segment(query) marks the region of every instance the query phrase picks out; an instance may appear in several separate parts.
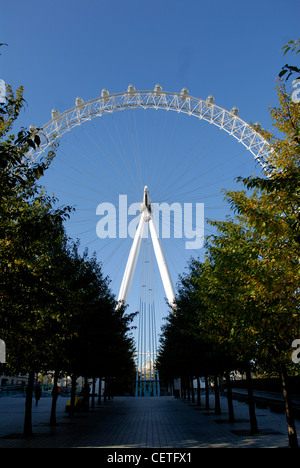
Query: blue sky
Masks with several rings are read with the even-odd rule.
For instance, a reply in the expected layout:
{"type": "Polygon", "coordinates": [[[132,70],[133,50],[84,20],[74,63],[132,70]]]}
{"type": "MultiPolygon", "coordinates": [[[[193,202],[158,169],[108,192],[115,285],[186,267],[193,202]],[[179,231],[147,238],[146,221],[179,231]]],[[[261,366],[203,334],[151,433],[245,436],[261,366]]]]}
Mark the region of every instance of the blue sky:
{"type": "Polygon", "coordinates": [[[8,44],[1,56],[1,76],[14,86],[23,85],[27,102],[26,121],[41,124],[48,121],[52,107],[63,110],[71,107],[76,96],[80,95],[86,100],[96,97],[104,86],[112,93],[127,89],[128,84],[133,82],[137,89],[150,89],[158,82],[166,89],[174,92],[186,85],[192,95],[205,98],[209,93],[214,95],[218,104],[226,108],[238,105],[245,121],[261,120],[268,126],[268,106],[275,101],[274,82],[278,71],[285,62],[280,48],[289,40],[299,36],[300,6],[298,0],[254,0],[250,1],[228,0],[203,1],[199,0],[130,0],[126,1],[120,0],[59,0],[46,1],[30,0],[13,0],[9,2],[2,2],[0,24],[2,41],[8,44]]]}
{"type": "MultiPolygon", "coordinates": [[[[217,0],[213,1],[191,0],[107,0],[59,0],[14,0],[1,3],[0,41],[9,45],[1,48],[0,65],[0,78],[14,87],[24,86],[24,97],[27,103],[19,121],[19,126],[41,126],[50,120],[53,107],[61,112],[74,106],[75,98],[80,95],[85,101],[100,96],[103,87],[114,93],[125,91],[131,82],[139,90],[153,89],[158,82],[167,91],[178,92],[184,87],[188,88],[191,95],[204,99],[212,93],[217,105],[229,110],[234,106],[239,106],[239,117],[248,122],[261,122],[263,127],[272,129],[268,107],[277,104],[275,87],[278,73],[288,60],[292,64],[294,57],[283,57],[282,48],[288,41],[299,37],[300,5],[299,0],[217,0]]],[[[103,125],[94,122],[89,126],[70,134],[62,144],[52,172],[45,176],[45,187],[57,195],[61,203],[74,204],[79,208],[68,228],[71,235],[80,238],[83,246],[96,251],[112,281],[113,290],[117,294],[131,242],[113,244],[112,249],[95,239],[96,205],[108,201],[117,203],[119,193],[128,194],[129,203],[141,201],[142,192],[135,192],[126,171],[122,169],[124,176],[115,180],[120,161],[112,149],[113,141],[107,137],[105,145],[110,146],[115,167],[105,165],[99,154],[99,168],[92,167],[90,158],[85,160],[82,155],[86,153],[97,155],[99,144],[91,143],[97,140],[104,144],[103,125]],[[85,168],[76,173],[76,164],[85,168]]],[[[155,124],[149,117],[137,115],[138,125],[144,128],[139,142],[145,146],[145,130],[147,121],[147,135],[160,142],[149,190],[159,181],[154,201],[163,202],[163,189],[168,189],[168,174],[172,172],[173,181],[181,175],[182,167],[175,164],[175,154],[195,144],[203,156],[199,163],[190,168],[190,174],[202,176],[199,192],[191,192],[198,185],[192,185],[187,177],[185,187],[175,195],[182,202],[204,202],[206,215],[210,217],[224,217],[229,211],[219,195],[221,189],[234,186],[233,178],[237,175],[247,175],[258,170],[249,154],[226,135],[204,123],[180,121],[175,116],[159,117],[155,124]],[[161,153],[166,155],[166,165],[160,169],[161,153]],[[160,133],[152,134],[154,125],[160,126],[160,133]]],[[[174,284],[182,271],[190,252],[182,252],[179,246],[171,242],[165,247],[174,284]]],[[[106,124],[112,132],[127,124],[133,130],[132,116],[125,123],[118,117],[113,123],[108,119],[106,124]]],[[[139,286],[136,278],[131,298],[134,310],[139,286]]],[[[165,295],[157,286],[161,298],[165,295]]],[[[163,304],[161,315],[166,312],[163,304]]],[[[117,143],[121,148],[122,138],[117,143]]]]}

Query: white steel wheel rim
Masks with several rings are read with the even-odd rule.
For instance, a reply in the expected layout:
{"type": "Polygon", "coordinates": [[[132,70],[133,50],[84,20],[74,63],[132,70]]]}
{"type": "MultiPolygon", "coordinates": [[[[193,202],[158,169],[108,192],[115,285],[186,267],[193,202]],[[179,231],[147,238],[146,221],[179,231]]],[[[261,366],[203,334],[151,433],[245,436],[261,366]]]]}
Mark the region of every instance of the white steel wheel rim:
{"type": "Polygon", "coordinates": [[[148,109],[157,109],[169,110],[190,115],[206,121],[220,128],[235,138],[251,152],[256,160],[265,168],[270,150],[268,142],[251,126],[234,113],[235,107],[230,112],[210,101],[210,97],[206,100],[201,99],[189,96],[184,96],[180,93],[149,91],[131,91],[102,96],[85,102],[77,97],[77,105],[61,113],[54,110],[52,120],[45,124],[38,133],[41,138],[41,144],[38,149],[28,152],[35,159],[48,148],[53,141],[60,138],[67,132],[73,128],[95,118],[126,109],[135,109],[139,108],[148,109]]]}

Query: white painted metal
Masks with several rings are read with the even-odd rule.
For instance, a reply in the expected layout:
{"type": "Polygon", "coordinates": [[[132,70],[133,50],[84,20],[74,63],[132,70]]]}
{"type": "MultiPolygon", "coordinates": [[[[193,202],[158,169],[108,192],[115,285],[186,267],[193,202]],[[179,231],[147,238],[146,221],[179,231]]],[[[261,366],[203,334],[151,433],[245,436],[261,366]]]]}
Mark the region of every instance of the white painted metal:
{"type": "Polygon", "coordinates": [[[154,250],[164,288],[170,306],[174,306],[175,295],[175,291],[172,283],[167,264],[155,226],[152,217],[152,210],[147,186],[144,187],[143,201],[141,205],[141,212],[139,224],[137,229],[135,235],[129,255],[126,267],[122,281],[118,298],[118,302],[120,301],[126,304],[127,302],[130,289],[139,253],[142,238],[144,230],[145,223],[149,223],[150,232],[154,250]]]}
{"type": "Polygon", "coordinates": [[[142,212],[139,223],[139,224],[137,229],[135,235],[129,255],[119,292],[118,301],[123,301],[125,305],[127,302],[130,289],[140,249],[141,241],[143,235],[145,223],[144,216],[142,212]]]}
{"type": "Polygon", "coordinates": [[[164,288],[166,296],[170,305],[173,306],[175,298],[175,293],[174,289],[169,272],[167,264],[161,245],[155,226],[153,219],[151,218],[149,221],[149,226],[155,254],[159,269],[164,288]]]}
{"type": "Polygon", "coordinates": [[[50,146],[52,142],[76,126],[80,125],[94,118],[103,116],[118,111],[126,109],[150,108],[176,111],[197,117],[217,126],[235,138],[248,149],[265,169],[270,149],[269,143],[258,132],[258,126],[251,126],[237,116],[238,110],[235,106],[230,112],[216,105],[211,95],[205,100],[190,96],[187,89],[183,88],[182,93],[163,92],[160,85],[156,85],[154,91],[136,91],[133,85],[129,85],[127,92],[119,93],[110,95],[106,89],[102,90],[100,97],[85,102],[80,98],[76,98],[76,106],[60,114],[56,109],[52,114],[52,119],[39,130],[41,145],[35,150],[30,150],[29,155],[35,160],[50,146]]]}

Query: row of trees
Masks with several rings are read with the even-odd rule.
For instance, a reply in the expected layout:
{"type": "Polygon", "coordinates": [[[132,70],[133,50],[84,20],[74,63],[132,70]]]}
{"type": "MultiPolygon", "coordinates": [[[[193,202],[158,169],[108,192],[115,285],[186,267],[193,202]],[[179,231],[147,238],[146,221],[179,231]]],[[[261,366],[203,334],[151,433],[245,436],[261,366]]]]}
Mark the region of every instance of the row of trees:
{"type": "MultiPolygon", "coordinates": [[[[118,307],[114,296],[109,287],[109,279],[103,275],[102,268],[93,255],[90,259],[87,251],[79,254],[79,245],[67,238],[63,224],[72,211],[71,207],[57,207],[57,200],[45,192],[40,184],[41,178],[55,156],[55,145],[42,159],[34,163],[27,156],[29,148],[39,145],[39,137],[23,128],[17,134],[13,134],[15,122],[24,104],[22,87],[14,93],[8,85],[6,100],[0,107],[0,293],[1,300],[0,319],[0,338],[6,342],[7,359],[0,369],[1,373],[20,373],[29,375],[25,412],[24,435],[30,435],[32,431],[31,410],[34,375],[38,372],[54,372],[54,388],[57,389],[57,380],[60,373],[70,375],[74,384],[78,376],[91,377],[114,377],[130,373],[133,368],[133,344],[129,334],[132,315],[127,315],[123,306],[118,307]]],[[[51,423],[55,423],[55,406],[57,394],[54,390],[51,423]]],[[[73,390],[72,402],[75,394],[73,390]]]]}
{"type": "MultiPolygon", "coordinates": [[[[230,397],[230,372],[238,369],[246,374],[251,384],[251,372],[267,373],[280,376],[284,398],[290,447],[297,447],[297,438],[288,384],[288,376],[299,373],[299,368],[292,361],[292,342],[300,337],[299,278],[300,209],[299,205],[300,185],[300,105],[292,100],[281,79],[278,86],[279,106],[270,110],[275,133],[262,131],[263,136],[268,140],[271,150],[265,176],[238,179],[243,186],[242,190],[225,192],[225,198],[232,210],[232,215],[222,222],[212,221],[217,233],[207,238],[206,243],[207,254],[204,263],[194,259],[189,265],[187,272],[180,278],[175,310],[171,312],[163,329],[158,364],[161,374],[168,378],[180,377],[184,379],[209,375],[226,377],[228,392],[230,397]]],[[[249,402],[251,429],[254,434],[258,430],[253,403],[251,397],[249,402]]],[[[229,415],[234,419],[232,403],[229,398],[229,415]]]]}

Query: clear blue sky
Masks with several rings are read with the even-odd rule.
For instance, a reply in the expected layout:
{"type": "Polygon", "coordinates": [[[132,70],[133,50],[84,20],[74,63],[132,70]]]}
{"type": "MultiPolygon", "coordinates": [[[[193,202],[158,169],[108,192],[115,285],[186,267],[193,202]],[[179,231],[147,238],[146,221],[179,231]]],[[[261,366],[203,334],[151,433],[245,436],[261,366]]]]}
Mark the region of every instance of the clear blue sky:
{"type": "MultiPolygon", "coordinates": [[[[153,89],[156,83],[160,83],[165,91],[179,92],[183,87],[187,87],[191,95],[204,99],[211,93],[215,98],[216,104],[229,110],[238,105],[241,118],[248,122],[260,121],[265,128],[271,129],[268,107],[277,103],[275,88],[278,73],[287,61],[293,62],[293,57],[283,57],[282,48],[288,41],[299,37],[300,15],[300,0],[216,0],[212,1],[192,0],[84,0],[13,0],[0,2],[0,41],[9,45],[1,48],[0,65],[0,78],[15,88],[23,84],[26,105],[19,122],[20,126],[41,126],[50,120],[51,109],[56,108],[61,112],[72,107],[78,95],[87,101],[100,95],[102,88],[107,88],[110,93],[125,91],[131,82],[140,90],[153,89]]],[[[116,189],[112,177],[110,190],[104,190],[101,181],[110,182],[100,165],[97,173],[84,162],[86,174],[75,179],[75,163],[82,163],[82,157],[75,150],[80,144],[82,133],[68,135],[69,147],[62,146],[54,173],[45,179],[45,185],[58,196],[61,203],[76,204],[79,209],[70,230],[72,235],[80,237],[83,245],[88,245],[91,252],[95,249],[112,281],[112,287],[117,294],[130,243],[109,251],[110,262],[105,260],[108,250],[95,241],[96,207],[99,202],[115,200],[119,193],[128,194],[130,202],[140,201],[142,193],[135,193],[126,175],[117,181],[124,184],[124,190],[116,189]]],[[[206,155],[200,164],[191,169],[196,174],[204,174],[201,189],[191,198],[184,199],[184,194],[194,187],[187,184],[182,193],[181,202],[192,200],[205,203],[206,215],[210,215],[209,208],[221,207],[222,199],[210,201],[237,174],[249,175],[253,164],[250,153],[246,153],[247,162],[241,169],[229,156],[235,152],[242,154],[244,150],[227,136],[217,144],[216,140],[221,132],[201,122],[201,148],[205,147],[206,155]],[[216,167],[206,177],[208,162],[216,167]]],[[[187,257],[187,251],[180,262],[176,263],[181,254],[177,247],[166,246],[174,283],[184,267],[187,257]]],[[[176,147],[187,147],[186,139],[180,140],[181,132],[189,135],[186,122],[178,123],[173,115],[170,119],[171,131],[177,135],[176,147]]],[[[161,130],[160,137],[165,144],[159,147],[166,155],[170,146],[167,134],[161,130]]],[[[90,143],[100,131],[94,123],[87,130],[90,143]]],[[[86,139],[81,152],[89,150],[95,154],[97,146],[89,147],[86,139]]],[[[193,124],[191,142],[197,142],[198,128],[193,124]]],[[[169,170],[175,158],[172,151],[169,157],[169,170]]],[[[164,201],[157,190],[157,202],[164,201]]],[[[159,169],[157,169],[155,180],[159,180],[159,169]]],[[[161,120],[158,125],[165,125],[165,120],[161,120]]],[[[119,160],[114,156],[117,169],[119,160]]],[[[164,175],[168,175],[168,169],[164,168],[164,175]]],[[[179,166],[177,176],[181,174],[179,166]]]]}
{"type": "Polygon", "coordinates": [[[216,0],[212,1],[194,0],[84,0],[25,0],[13,0],[9,2],[1,1],[1,14],[0,21],[1,41],[9,45],[1,51],[1,77],[13,86],[24,85],[27,103],[26,121],[41,124],[48,121],[52,107],[64,110],[71,107],[77,94],[86,100],[96,97],[104,86],[112,93],[127,89],[128,84],[133,82],[137,89],[151,89],[158,82],[167,90],[176,92],[186,85],[192,95],[203,98],[210,94],[214,95],[218,104],[225,109],[237,104],[245,121],[263,120],[263,124],[268,125],[268,106],[275,102],[274,83],[278,71],[285,62],[281,49],[286,42],[299,36],[300,16],[300,5],[298,0],[216,0]]]}

